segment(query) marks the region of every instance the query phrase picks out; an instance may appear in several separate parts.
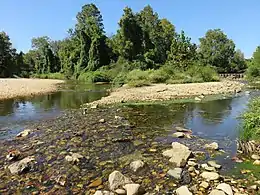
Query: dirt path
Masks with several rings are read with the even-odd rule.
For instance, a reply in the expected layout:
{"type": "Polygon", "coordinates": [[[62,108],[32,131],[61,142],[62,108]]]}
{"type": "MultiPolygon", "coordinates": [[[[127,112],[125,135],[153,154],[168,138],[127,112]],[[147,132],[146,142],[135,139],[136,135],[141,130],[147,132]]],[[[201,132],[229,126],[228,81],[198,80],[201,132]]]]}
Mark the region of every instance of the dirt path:
{"type": "Polygon", "coordinates": [[[110,94],[110,96],[102,98],[102,99],[91,103],[91,105],[106,105],[115,103],[126,102],[148,101],[167,100],[188,97],[204,95],[210,95],[219,94],[232,93],[237,92],[242,90],[243,84],[239,82],[231,81],[223,81],[221,82],[195,83],[187,84],[173,84],[169,85],[165,84],[156,84],[151,86],[136,88],[130,88],[126,86],[117,89],[110,94]]]}
{"type": "Polygon", "coordinates": [[[61,84],[65,81],[59,80],[39,79],[0,79],[0,100],[5,99],[17,97],[21,97],[35,95],[51,92],[57,90],[57,84],[61,84]]]}

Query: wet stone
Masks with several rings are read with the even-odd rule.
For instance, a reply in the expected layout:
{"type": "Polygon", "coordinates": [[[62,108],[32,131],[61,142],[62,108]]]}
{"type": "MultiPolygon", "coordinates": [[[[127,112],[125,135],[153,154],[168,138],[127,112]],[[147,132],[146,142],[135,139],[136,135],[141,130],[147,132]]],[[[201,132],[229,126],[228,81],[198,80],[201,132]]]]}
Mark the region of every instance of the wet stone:
{"type": "Polygon", "coordinates": [[[171,169],[166,173],[176,179],[179,179],[177,180],[181,179],[181,177],[182,169],[180,168],[174,168],[176,169],[171,169]]]}

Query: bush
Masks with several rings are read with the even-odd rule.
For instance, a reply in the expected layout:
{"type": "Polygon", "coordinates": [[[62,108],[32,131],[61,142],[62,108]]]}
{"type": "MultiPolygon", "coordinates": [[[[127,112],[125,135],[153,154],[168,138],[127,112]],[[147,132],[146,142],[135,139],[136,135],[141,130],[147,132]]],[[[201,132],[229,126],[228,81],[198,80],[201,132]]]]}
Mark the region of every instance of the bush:
{"type": "Polygon", "coordinates": [[[248,141],[253,139],[254,140],[259,140],[260,138],[260,98],[258,98],[253,100],[249,103],[247,111],[243,114],[242,119],[242,129],[240,133],[240,138],[243,140],[248,141]]]}
{"type": "Polygon", "coordinates": [[[149,77],[149,81],[150,79],[151,83],[165,83],[169,78],[170,80],[170,76],[165,70],[161,69],[156,70],[152,71],[151,70],[149,77]]]}
{"type": "Polygon", "coordinates": [[[192,82],[196,82],[196,81],[200,82],[204,82],[219,81],[219,77],[216,70],[213,67],[209,66],[203,66],[194,64],[194,65],[190,67],[187,71],[187,74],[191,76],[193,78],[192,81],[192,82]]]}
{"type": "Polygon", "coordinates": [[[251,80],[255,78],[258,78],[260,75],[260,68],[257,66],[253,64],[252,65],[248,67],[246,74],[248,79],[251,80]]]}
{"type": "Polygon", "coordinates": [[[40,74],[32,74],[31,77],[33,78],[48,79],[54,79],[65,80],[65,75],[61,73],[57,72],[58,73],[54,73],[40,74]]]}
{"type": "Polygon", "coordinates": [[[126,83],[127,78],[127,74],[123,72],[120,72],[113,80],[112,82],[113,86],[120,86],[126,83]]]}
{"type": "Polygon", "coordinates": [[[91,72],[85,72],[80,74],[78,78],[79,81],[90,82],[88,83],[104,82],[110,82],[111,80],[111,79],[107,73],[105,72],[98,71],[95,71],[91,72]]]}
{"type": "Polygon", "coordinates": [[[126,79],[129,86],[134,87],[138,87],[150,85],[149,76],[149,72],[151,71],[144,71],[137,69],[132,71],[127,74],[127,79],[126,79]]]}

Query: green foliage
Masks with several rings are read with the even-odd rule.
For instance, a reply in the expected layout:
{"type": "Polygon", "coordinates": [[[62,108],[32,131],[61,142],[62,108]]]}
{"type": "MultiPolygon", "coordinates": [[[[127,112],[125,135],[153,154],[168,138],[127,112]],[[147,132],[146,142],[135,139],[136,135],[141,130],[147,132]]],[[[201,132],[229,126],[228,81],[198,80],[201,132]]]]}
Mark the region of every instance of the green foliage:
{"type": "Polygon", "coordinates": [[[137,69],[135,70],[134,70],[128,73],[127,78],[127,82],[129,86],[133,87],[137,87],[148,86],[150,85],[149,76],[149,71],[144,71],[137,69]]]}
{"type": "Polygon", "coordinates": [[[66,79],[64,74],[60,73],[48,73],[46,74],[32,74],[31,77],[32,78],[49,79],[53,79],[64,80],[66,79]]]}
{"type": "Polygon", "coordinates": [[[246,73],[247,77],[247,79],[251,81],[256,80],[258,80],[260,76],[260,47],[259,45],[256,49],[256,51],[254,52],[252,60],[249,62],[248,63],[248,68],[246,73]]]}
{"type": "Polygon", "coordinates": [[[195,64],[194,65],[190,67],[187,71],[187,73],[190,77],[194,78],[194,81],[191,82],[199,81],[204,82],[219,81],[219,77],[216,71],[213,67],[208,66],[204,66],[195,64]]]}
{"type": "Polygon", "coordinates": [[[240,133],[240,138],[247,141],[250,140],[259,140],[260,138],[260,98],[256,98],[249,103],[247,111],[243,114],[242,119],[242,129],[240,133]]]}
{"type": "Polygon", "coordinates": [[[149,75],[149,79],[151,83],[164,83],[169,79],[170,79],[171,76],[163,69],[160,69],[152,71],[149,75]]]}
{"type": "Polygon", "coordinates": [[[78,78],[79,81],[90,82],[88,83],[104,82],[110,82],[111,80],[111,79],[107,73],[98,71],[92,71],[94,72],[88,71],[90,72],[81,73],[78,78]]]}

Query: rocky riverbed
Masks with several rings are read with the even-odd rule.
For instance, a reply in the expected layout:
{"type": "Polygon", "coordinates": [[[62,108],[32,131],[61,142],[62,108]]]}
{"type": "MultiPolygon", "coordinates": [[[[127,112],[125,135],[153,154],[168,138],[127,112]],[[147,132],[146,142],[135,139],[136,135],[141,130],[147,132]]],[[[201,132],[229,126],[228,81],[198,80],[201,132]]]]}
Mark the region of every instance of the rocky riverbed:
{"type": "Polygon", "coordinates": [[[218,82],[197,83],[183,84],[155,84],[150,86],[135,88],[131,88],[127,86],[127,85],[116,89],[112,91],[110,95],[99,100],[91,103],[91,105],[105,105],[117,103],[135,102],[146,101],[162,101],[174,99],[180,99],[190,97],[196,97],[196,100],[201,100],[201,95],[202,98],[206,95],[227,94],[232,93],[236,93],[241,91],[244,85],[240,82],[232,81],[224,80],[226,81],[218,82]]]}
{"type": "MultiPolygon", "coordinates": [[[[225,167],[213,158],[223,152],[217,143],[212,142],[193,136],[192,131],[181,126],[175,127],[174,142],[165,144],[158,142],[155,138],[165,133],[162,129],[149,132],[142,131],[136,124],[130,122],[123,108],[98,108],[70,111],[57,118],[29,126],[27,130],[20,133],[15,139],[1,142],[0,155],[0,194],[94,194],[98,195],[107,194],[176,194],[180,195],[199,194],[209,194],[213,195],[220,194],[257,194],[259,180],[255,177],[240,179],[224,174],[225,167]]],[[[238,158],[234,160],[239,162],[238,158]]]]}

